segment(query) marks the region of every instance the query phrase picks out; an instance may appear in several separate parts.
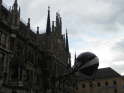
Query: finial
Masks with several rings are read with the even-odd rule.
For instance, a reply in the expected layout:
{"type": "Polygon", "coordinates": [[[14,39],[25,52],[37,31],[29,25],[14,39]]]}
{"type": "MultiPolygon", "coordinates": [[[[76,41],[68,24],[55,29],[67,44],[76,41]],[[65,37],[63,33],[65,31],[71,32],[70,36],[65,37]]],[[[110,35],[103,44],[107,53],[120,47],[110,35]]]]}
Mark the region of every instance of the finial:
{"type": "Polygon", "coordinates": [[[30,18],[28,18],[28,20],[27,27],[30,28],[30,18]]]}
{"type": "Polygon", "coordinates": [[[69,52],[69,47],[68,38],[67,27],[66,29],[66,51],[69,52]]]}
{"type": "Polygon", "coordinates": [[[68,35],[67,28],[66,29],[66,39],[68,39],[68,35]]]}
{"type": "Polygon", "coordinates": [[[15,0],[14,4],[16,4],[17,6],[17,3],[18,5],[17,0],[15,0]]]}
{"type": "Polygon", "coordinates": [[[17,0],[15,0],[14,5],[13,3],[13,7],[16,11],[18,9],[18,5],[17,0]]]}
{"type": "Polygon", "coordinates": [[[28,23],[30,23],[30,18],[28,18],[28,23]]]}
{"type": "Polygon", "coordinates": [[[15,0],[15,3],[17,3],[17,0],[15,0]]]}
{"type": "Polygon", "coordinates": [[[48,10],[47,23],[46,32],[48,35],[51,31],[51,25],[50,21],[51,23],[50,18],[50,7],[48,5],[48,10]]]}
{"type": "Polygon", "coordinates": [[[52,22],[52,32],[54,32],[55,31],[54,22],[53,20],[52,22]]]}
{"type": "Polygon", "coordinates": [[[39,34],[39,26],[37,26],[37,34],[39,34]]]}
{"type": "Polygon", "coordinates": [[[50,6],[48,6],[48,11],[50,11],[50,6]]]}
{"type": "Polygon", "coordinates": [[[75,60],[76,58],[76,50],[75,52],[75,60]]]}
{"type": "Polygon", "coordinates": [[[66,36],[68,34],[67,29],[66,27],[66,36]]]}

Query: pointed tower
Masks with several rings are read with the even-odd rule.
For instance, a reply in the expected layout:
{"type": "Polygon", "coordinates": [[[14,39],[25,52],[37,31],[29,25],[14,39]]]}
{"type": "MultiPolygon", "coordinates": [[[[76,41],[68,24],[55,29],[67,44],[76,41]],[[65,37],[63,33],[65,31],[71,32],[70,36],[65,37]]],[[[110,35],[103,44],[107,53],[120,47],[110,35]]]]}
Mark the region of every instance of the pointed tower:
{"type": "Polygon", "coordinates": [[[39,26],[37,26],[37,35],[39,35],[39,26]]]}
{"type": "Polygon", "coordinates": [[[62,33],[62,18],[60,16],[60,33],[62,33]]]}
{"type": "Polygon", "coordinates": [[[50,20],[50,7],[48,7],[48,11],[47,22],[46,32],[48,35],[51,31],[51,27],[50,20]]]}
{"type": "Polygon", "coordinates": [[[69,48],[68,37],[67,28],[66,31],[66,43],[65,41],[66,45],[65,48],[67,56],[67,60],[69,68],[71,67],[71,56],[69,50],[69,48]]]}
{"type": "Polygon", "coordinates": [[[59,24],[59,17],[58,19],[59,14],[57,12],[56,14],[56,32],[58,32],[59,28],[58,30],[59,24]]]}
{"type": "Polygon", "coordinates": [[[13,25],[15,27],[19,26],[20,20],[20,6],[18,10],[18,5],[17,0],[15,0],[15,1],[12,7],[11,14],[11,22],[10,20],[12,26],[13,25]]]}
{"type": "Polygon", "coordinates": [[[28,18],[27,26],[30,30],[30,18],[28,18]]]}
{"type": "Polygon", "coordinates": [[[74,65],[76,64],[76,57],[77,59],[76,55],[76,51],[75,54],[74,65]]]}
{"type": "Polygon", "coordinates": [[[67,28],[66,30],[66,43],[65,48],[67,53],[68,52],[69,54],[69,46],[68,41],[68,37],[67,28]]]}
{"type": "Polygon", "coordinates": [[[56,32],[60,34],[62,33],[62,21],[59,13],[56,13],[56,32]]]}
{"type": "Polygon", "coordinates": [[[18,9],[18,5],[17,0],[15,0],[14,4],[13,5],[13,9],[17,10],[18,9]]]}

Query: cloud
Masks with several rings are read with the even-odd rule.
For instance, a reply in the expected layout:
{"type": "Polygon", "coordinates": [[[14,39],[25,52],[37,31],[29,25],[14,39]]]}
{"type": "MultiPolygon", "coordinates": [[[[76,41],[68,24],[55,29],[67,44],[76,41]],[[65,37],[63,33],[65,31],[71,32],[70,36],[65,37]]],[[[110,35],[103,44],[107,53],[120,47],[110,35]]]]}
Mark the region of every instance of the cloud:
{"type": "MultiPolygon", "coordinates": [[[[31,25],[35,30],[37,25],[41,27],[40,28],[41,33],[45,31],[46,25],[47,7],[51,5],[51,20],[55,20],[55,15],[57,11],[59,11],[62,17],[63,21],[63,33],[65,33],[65,29],[68,28],[69,37],[70,49],[72,56],[72,60],[73,60],[75,52],[76,51],[77,51],[77,55],[81,53],[81,52],[90,51],[94,53],[99,56],[100,62],[100,67],[103,67],[110,66],[116,69],[121,73],[123,73],[123,65],[116,66],[119,65],[116,63],[120,62],[124,62],[124,58],[123,54],[124,50],[123,45],[124,47],[124,37],[123,39],[124,33],[124,4],[124,0],[29,0],[18,0],[19,4],[21,7],[21,18],[23,18],[27,23],[27,18],[31,16],[31,25]]],[[[4,1],[8,6],[12,5],[14,0],[4,0],[4,1]]]]}
{"type": "Polygon", "coordinates": [[[115,55],[117,56],[113,58],[114,63],[115,62],[124,61],[124,38],[121,39],[117,42],[116,43],[112,48],[113,49],[113,53],[117,54],[115,55]]]}

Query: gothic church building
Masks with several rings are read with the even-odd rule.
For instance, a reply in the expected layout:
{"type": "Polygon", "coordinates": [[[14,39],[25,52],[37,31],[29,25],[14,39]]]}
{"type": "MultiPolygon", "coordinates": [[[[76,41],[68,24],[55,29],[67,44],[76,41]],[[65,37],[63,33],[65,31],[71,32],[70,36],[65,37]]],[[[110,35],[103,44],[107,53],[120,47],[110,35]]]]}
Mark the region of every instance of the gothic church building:
{"type": "Polygon", "coordinates": [[[68,93],[69,90],[63,90],[68,87],[68,81],[64,80],[56,80],[55,78],[66,73],[71,70],[71,56],[69,51],[68,36],[67,30],[65,35],[62,34],[62,22],[61,17],[59,13],[56,13],[56,21],[51,22],[50,17],[50,9],[48,8],[47,24],[46,28],[46,32],[42,34],[39,33],[39,27],[37,27],[37,32],[32,31],[30,27],[30,17],[28,20],[27,24],[24,24],[20,19],[20,8],[18,5],[17,0],[15,0],[14,4],[13,5],[9,10],[3,5],[2,0],[0,0],[0,93],[45,93],[50,92],[48,93],[53,93],[58,91],[64,93],[68,93]]]}

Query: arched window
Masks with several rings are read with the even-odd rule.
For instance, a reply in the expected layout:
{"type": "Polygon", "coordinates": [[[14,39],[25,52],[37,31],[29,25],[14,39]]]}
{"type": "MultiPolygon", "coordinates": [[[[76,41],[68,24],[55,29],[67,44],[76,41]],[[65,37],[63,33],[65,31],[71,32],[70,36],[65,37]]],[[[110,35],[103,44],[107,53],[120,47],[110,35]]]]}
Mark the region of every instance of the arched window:
{"type": "Polygon", "coordinates": [[[109,85],[107,81],[105,82],[105,86],[108,86],[109,85]]]}
{"type": "Polygon", "coordinates": [[[82,84],[82,88],[85,88],[87,86],[84,84],[82,84]]]}
{"type": "Polygon", "coordinates": [[[101,85],[100,81],[99,83],[98,81],[97,86],[100,87],[101,85]]]}
{"type": "Polygon", "coordinates": [[[93,87],[93,83],[91,83],[90,82],[89,87],[93,87]]]}
{"type": "Polygon", "coordinates": [[[117,83],[115,79],[113,82],[113,85],[116,85],[117,83]]]}

